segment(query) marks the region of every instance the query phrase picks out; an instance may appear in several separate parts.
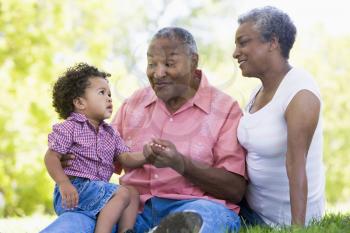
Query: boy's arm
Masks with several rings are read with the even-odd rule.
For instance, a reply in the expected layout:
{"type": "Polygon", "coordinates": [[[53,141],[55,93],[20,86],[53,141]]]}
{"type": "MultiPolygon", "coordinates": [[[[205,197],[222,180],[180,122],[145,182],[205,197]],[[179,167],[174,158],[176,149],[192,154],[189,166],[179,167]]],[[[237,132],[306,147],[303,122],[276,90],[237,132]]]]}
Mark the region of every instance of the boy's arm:
{"type": "Polygon", "coordinates": [[[65,174],[60,162],[61,154],[50,149],[48,149],[45,155],[45,159],[44,159],[46,167],[50,175],[56,183],[58,185],[62,198],[62,203],[63,207],[69,208],[73,208],[77,206],[78,204],[79,198],[78,193],[74,186],[71,183],[67,175],[65,174]]]}
{"type": "Polygon", "coordinates": [[[118,161],[122,164],[123,167],[128,168],[136,168],[140,167],[146,163],[146,159],[142,152],[126,152],[119,154],[119,156],[117,157],[118,161]]]}
{"type": "Polygon", "coordinates": [[[61,154],[50,149],[48,149],[45,155],[45,160],[44,158],[45,164],[49,174],[55,182],[59,185],[65,182],[70,182],[70,181],[67,175],[65,174],[60,162],[61,154]]]}
{"type": "Polygon", "coordinates": [[[59,185],[64,182],[70,182],[70,181],[67,175],[65,174],[60,162],[61,156],[61,154],[57,152],[50,149],[48,149],[45,155],[45,160],[44,158],[45,164],[49,174],[55,182],[59,185]]]}

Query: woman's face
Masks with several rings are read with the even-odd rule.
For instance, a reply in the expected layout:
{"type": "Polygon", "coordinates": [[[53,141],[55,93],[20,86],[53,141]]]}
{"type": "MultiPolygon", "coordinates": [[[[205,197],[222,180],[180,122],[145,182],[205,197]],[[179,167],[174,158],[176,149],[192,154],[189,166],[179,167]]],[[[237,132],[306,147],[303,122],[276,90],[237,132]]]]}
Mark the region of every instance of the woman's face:
{"type": "Polygon", "coordinates": [[[238,60],[239,66],[242,71],[242,75],[246,77],[260,77],[264,75],[269,68],[269,60],[271,53],[271,43],[262,41],[260,34],[253,22],[245,22],[240,25],[236,32],[235,41],[236,47],[233,54],[233,58],[238,60]]]}

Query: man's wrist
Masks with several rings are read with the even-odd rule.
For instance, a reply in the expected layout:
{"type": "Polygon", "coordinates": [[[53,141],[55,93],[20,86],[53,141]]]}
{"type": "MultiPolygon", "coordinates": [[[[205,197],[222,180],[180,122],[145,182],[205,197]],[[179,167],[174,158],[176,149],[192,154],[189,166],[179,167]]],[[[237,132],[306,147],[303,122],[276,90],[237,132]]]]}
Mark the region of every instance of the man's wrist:
{"type": "Polygon", "coordinates": [[[186,170],[186,166],[187,158],[183,155],[181,153],[177,152],[176,157],[176,162],[172,168],[174,170],[178,172],[179,174],[184,175],[186,170]]]}

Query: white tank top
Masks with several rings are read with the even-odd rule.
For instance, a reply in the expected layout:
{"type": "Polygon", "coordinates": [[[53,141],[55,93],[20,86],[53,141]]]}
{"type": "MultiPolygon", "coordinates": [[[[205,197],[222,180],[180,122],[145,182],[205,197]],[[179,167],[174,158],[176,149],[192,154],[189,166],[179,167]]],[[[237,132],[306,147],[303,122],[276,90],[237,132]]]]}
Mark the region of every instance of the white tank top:
{"type": "MultiPolygon", "coordinates": [[[[291,225],[291,213],[289,187],[289,182],[286,170],[287,132],[287,127],[284,115],[288,105],[294,96],[301,90],[309,90],[321,100],[318,88],[311,76],[303,70],[292,68],[286,75],[280,84],[274,96],[270,102],[255,113],[249,113],[250,104],[246,107],[244,115],[241,119],[238,128],[238,138],[242,146],[246,148],[247,152],[247,169],[249,181],[246,198],[251,208],[257,212],[267,224],[274,226],[279,225],[291,225]]],[[[308,183],[308,192],[306,218],[306,225],[313,219],[320,219],[324,214],[324,196],[325,184],[324,169],[322,159],[323,151],[322,122],[321,113],[308,153],[306,167],[308,183]]],[[[253,102],[261,86],[252,93],[249,103],[253,102]]]]}

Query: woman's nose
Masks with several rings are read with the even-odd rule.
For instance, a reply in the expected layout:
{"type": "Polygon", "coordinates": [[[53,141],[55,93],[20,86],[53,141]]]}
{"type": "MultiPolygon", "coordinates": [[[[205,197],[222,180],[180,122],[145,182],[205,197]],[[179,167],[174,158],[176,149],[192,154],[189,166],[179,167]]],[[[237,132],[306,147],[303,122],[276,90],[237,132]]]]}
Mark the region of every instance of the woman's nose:
{"type": "Polygon", "coordinates": [[[237,45],[234,50],[232,55],[233,59],[238,59],[239,53],[239,48],[238,50],[237,45]]]}

